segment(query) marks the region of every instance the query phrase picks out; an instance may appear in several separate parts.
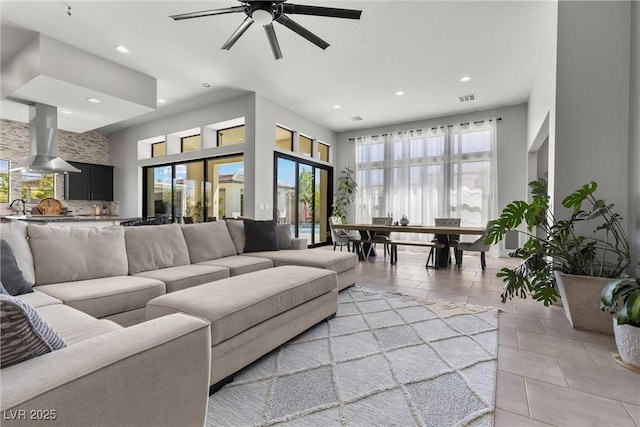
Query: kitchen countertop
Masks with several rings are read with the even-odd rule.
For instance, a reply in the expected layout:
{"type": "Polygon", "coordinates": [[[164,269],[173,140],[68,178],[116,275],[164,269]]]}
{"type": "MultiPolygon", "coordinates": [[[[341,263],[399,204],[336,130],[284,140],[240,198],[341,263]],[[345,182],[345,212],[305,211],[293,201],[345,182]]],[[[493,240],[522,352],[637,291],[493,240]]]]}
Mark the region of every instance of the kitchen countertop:
{"type": "Polygon", "coordinates": [[[37,223],[64,222],[97,222],[106,221],[121,222],[130,220],[139,219],[139,217],[123,217],[115,215],[98,215],[100,216],[92,215],[7,215],[2,217],[4,220],[18,220],[37,223]]]}

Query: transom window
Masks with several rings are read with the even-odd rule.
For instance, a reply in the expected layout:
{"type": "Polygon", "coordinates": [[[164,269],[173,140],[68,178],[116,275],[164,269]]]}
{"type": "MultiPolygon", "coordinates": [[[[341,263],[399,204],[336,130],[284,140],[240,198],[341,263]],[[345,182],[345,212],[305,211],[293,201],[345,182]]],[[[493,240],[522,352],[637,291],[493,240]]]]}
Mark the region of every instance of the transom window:
{"type": "Polygon", "coordinates": [[[276,148],[287,151],[293,151],[293,132],[280,126],[276,126],[276,148]]]}

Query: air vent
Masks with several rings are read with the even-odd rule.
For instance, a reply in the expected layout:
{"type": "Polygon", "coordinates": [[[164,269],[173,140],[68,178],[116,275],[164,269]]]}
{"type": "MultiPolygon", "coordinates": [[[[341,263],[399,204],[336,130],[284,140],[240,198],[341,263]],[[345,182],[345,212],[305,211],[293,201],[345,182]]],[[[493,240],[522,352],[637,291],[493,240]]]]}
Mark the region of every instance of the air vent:
{"type": "Polygon", "coordinates": [[[475,100],[476,98],[475,94],[471,94],[469,95],[459,96],[459,98],[458,98],[460,102],[467,102],[475,100]]]}
{"type": "Polygon", "coordinates": [[[350,120],[355,122],[362,121],[363,119],[362,117],[358,116],[352,116],[354,117],[349,117],[350,120]]]}

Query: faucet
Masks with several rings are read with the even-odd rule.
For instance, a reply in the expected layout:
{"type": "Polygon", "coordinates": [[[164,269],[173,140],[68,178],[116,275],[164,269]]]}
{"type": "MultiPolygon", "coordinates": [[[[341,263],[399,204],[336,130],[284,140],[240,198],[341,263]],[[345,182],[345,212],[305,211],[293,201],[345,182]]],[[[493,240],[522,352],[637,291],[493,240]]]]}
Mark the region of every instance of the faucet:
{"type": "Polygon", "coordinates": [[[26,201],[22,199],[15,199],[10,203],[9,207],[15,209],[17,211],[21,209],[22,215],[26,215],[26,201]],[[14,208],[14,204],[17,206],[14,208]],[[21,204],[21,208],[20,207],[21,204]]]}

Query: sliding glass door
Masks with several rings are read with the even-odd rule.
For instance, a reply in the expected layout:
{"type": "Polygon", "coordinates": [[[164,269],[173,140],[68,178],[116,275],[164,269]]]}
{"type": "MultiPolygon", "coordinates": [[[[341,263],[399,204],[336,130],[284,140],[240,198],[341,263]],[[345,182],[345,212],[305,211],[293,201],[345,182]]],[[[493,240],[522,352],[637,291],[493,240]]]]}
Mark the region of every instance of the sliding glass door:
{"type": "Polygon", "coordinates": [[[331,203],[330,195],[332,168],[278,153],[275,160],[275,174],[274,205],[276,209],[276,218],[280,224],[290,224],[294,236],[307,239],[310,246],[315,246],[327,243],[328,237],[328,225],[329,207],[331,203]]]}
{"type": "Polygon", "coordinates": [[[144,168],[143,216],[162,218],[164,223],[194,223],[217,220],[226,217],[236,217],[244,215],[244,169],[243,156],[224,157],[205,159],[144,168]]]}

